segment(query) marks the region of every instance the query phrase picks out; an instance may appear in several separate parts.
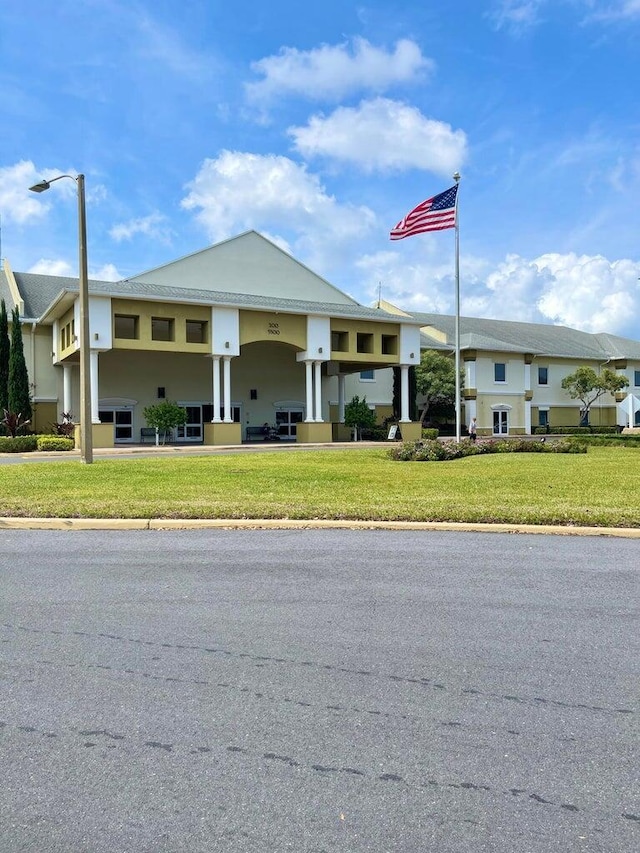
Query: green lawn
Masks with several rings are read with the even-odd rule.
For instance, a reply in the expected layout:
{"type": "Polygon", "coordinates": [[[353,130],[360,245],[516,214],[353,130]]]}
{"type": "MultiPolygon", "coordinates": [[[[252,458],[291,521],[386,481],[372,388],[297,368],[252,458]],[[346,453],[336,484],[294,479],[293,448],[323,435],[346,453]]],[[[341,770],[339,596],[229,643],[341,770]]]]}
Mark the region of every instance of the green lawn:
{"type": "Polygon", "coordinates": [[[1,467],[0,516],[128,518],[232,518],[345,519],[484,522],[640,527],[640,451],[626,448],[595,447],[586,454],[502,454],[475,456],[448,462],[408,463],[390,461],[387,448],[355,450],[305,451],[123,460],[98,460],[88,467],[75,461],[14,464],[1,467]]]}

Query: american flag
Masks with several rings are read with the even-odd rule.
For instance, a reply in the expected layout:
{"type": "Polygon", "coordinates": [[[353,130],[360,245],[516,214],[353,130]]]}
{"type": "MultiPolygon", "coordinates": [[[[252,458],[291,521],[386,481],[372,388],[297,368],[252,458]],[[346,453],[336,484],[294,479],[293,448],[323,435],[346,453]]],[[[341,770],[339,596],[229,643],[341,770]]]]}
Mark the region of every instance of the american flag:
{"type": "Polygon", "coordinates": [[[456,202],[458,183],[452,187],[443,192],[424,201],[410,212],[390,231],[390,240],[398,240],[421,233],[443,230],[455,227],[456,221],[456,202]]]}

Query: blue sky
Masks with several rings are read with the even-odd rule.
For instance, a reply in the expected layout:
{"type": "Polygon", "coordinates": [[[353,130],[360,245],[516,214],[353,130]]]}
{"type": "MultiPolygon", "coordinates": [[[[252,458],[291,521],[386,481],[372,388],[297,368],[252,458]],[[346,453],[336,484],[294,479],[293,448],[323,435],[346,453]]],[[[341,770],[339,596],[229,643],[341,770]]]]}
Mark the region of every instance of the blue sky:
{"type": "Polygon", "coordinates": [[[372,304],[379,296],[409,310],[454,313],[454,230],[390,242],[389,229],[420,201],[451,186],[453,171],[460,171],[461,314],[557,324],[640,338],[640,53],[640,0],[390,0],[355,3],[339,0],[302,4],[288,0],[185,0],[4,0],[0,5],[0,180],[1,252],[14,270],[77,275],[75,184],[62,180],[41,196],[27,191],[37,180],[63,173],[86,174],[90,275],[107,279],[125,278],[254,227],[363,304],[372,304]]]}

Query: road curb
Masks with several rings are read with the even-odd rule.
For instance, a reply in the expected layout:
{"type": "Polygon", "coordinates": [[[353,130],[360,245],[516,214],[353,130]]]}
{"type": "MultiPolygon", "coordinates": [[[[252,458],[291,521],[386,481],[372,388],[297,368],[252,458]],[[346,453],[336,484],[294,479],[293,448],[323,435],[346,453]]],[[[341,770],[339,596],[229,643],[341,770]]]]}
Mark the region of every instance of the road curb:
{"type": "Polygon", "coordinates": [[[287,519],[106,519],[74,518],[20,518],[2,517],[0,521],[0,529],[110,530],[153,530],[256,529],[296,529],[300,530],[317,529],[381,530],[416,531],[445,531],[559,535],[612,537],[640,539],[640,528],[615,528],[493,523],[384,521],[313,519],[309,520],[287,519]]]}

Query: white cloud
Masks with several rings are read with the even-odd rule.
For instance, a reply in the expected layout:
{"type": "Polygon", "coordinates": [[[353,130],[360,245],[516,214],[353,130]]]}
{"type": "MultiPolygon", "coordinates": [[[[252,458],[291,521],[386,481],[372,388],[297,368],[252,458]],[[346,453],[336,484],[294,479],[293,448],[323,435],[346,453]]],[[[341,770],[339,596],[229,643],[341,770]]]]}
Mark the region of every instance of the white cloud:
{"type": "Polygon", "coordinates": [[[218,158],[205,160],[195,178],[188,186],[189,192],[181,204],[186,210],[195,211],[197,219],[204,227],[210,239],[220,240],[241,230],[265,228],[273,233],[277,229],[296,234],[304,245],[336,244],[366,234],[375,221],[374,213],[364,206],[340,205],[333,196],[328,195],[317,177],[289,158],[272,155],[263,156],[239,152],[223,151],[218,158]]]}
{"type": "Polygon", "coordinates": [[[278,55],[264,58],[252,64],[252,70],[265,77],[261,82],[246,84],[246,92],[250,101],[263,104],[288,93],[304,96],[311,99],[339,99],[351,93],[364,90],[380,92],[398,84],[409,83],[423,78],[434,69],[433,62],[422,55],[420,48],[414,41],[404,39],[397,42],[393,52],[374,47],[366,39],[354,39],[353,44],[326,45],[307,51],[301,51],[294,48],[282,48],[278,55]]]}
{"type": "Polygon", "coordinates": [[[120,242],[124,240],[130,240],[137,234],[143,234],[167,244],[171,242],[172,231],[167,224],[167,217],[157,212],[155,212],[145,217],[142,217],[130,220],[125,223],[120,223],[114,226],[109,230],[109,234],[116,242],[120,242]]]}
{"type": "Polygon", "coordinates": [[[306,127],[294,127],[287,131],[294,140],[296,149],[304,157],[322,156],[355,165],[363,171],[421,169],[449,176],[464,163],[467,152],[467,141],[463,130],[454,130],[446,123],[426,118],[418,109],[390,99],[378,98],[371,101],[364,101],[356,108],[338,108],[329,117],[313,116],[306,127]]]}
{"type": "Polygon", "coordinates": [[[533,26],[539,22],[539,13],[546,0],[500,0],[490,15],[497,29],[508,29],[517,33],[533,26]]]}
{"type": "MultiPolygon", "coordinates": [[[[613,261],[601,256],[550,253],[530,260],[512,254],[492,270],[485,259],[466,256],[461,257],[460,295],[462,315],[515,321],[564,325],[590,333],[606,332],[638,340],[638,318],[640,314],[640,262],[625,259],[613,261]]],[[[437,243],[422,239],[418,248],[403,250],[400,264],[398,252],[391,249],[363,257],[358,266],[363,274],[371,302],[377,298],[378,282],[381,286],[382,297],[406,310],[451,314],[455,313],[455,283],[452,259],[442,257],[442,249],[437,243]]]]}
{"type": "MultiPolygon", "coordinates": [[[[78,278],[78,273],[77,264],[71,264],[67,261],[60,259],[49,259],[43,258],[38,261],[28,269],[28,273],[65,277],[78,278]]],[[[88,274],[90,279],[101,281],[120,281],[122,276],[113,264],[106,264],[101,267],[96,269],[90,268],[88,274]]]]}
{"type": "Polygon", "coordinates": [[[552,322],[592,333],[607,332],[628,337],[637,337],[637,318],[640,314],[640,287],[638,283],[640,263],[629,260],[611,261],[601,256],[549,253],[529,261],[513,254],[486,278],[486,289],[476,294],[474,305],[475,315],[533,322],[552,322]]]}
{"type": "Polygon", "coordinates": [[[0,214],[8,221],[13,221],[19,224],[23,224],[35,219],[42,218],[46,213],[50,205],[39,196],[29,191],[29,187],[43,179],[43,173],[38,171],[32,161],[21,161],[13,165],[0,168],[0,214]]]}

